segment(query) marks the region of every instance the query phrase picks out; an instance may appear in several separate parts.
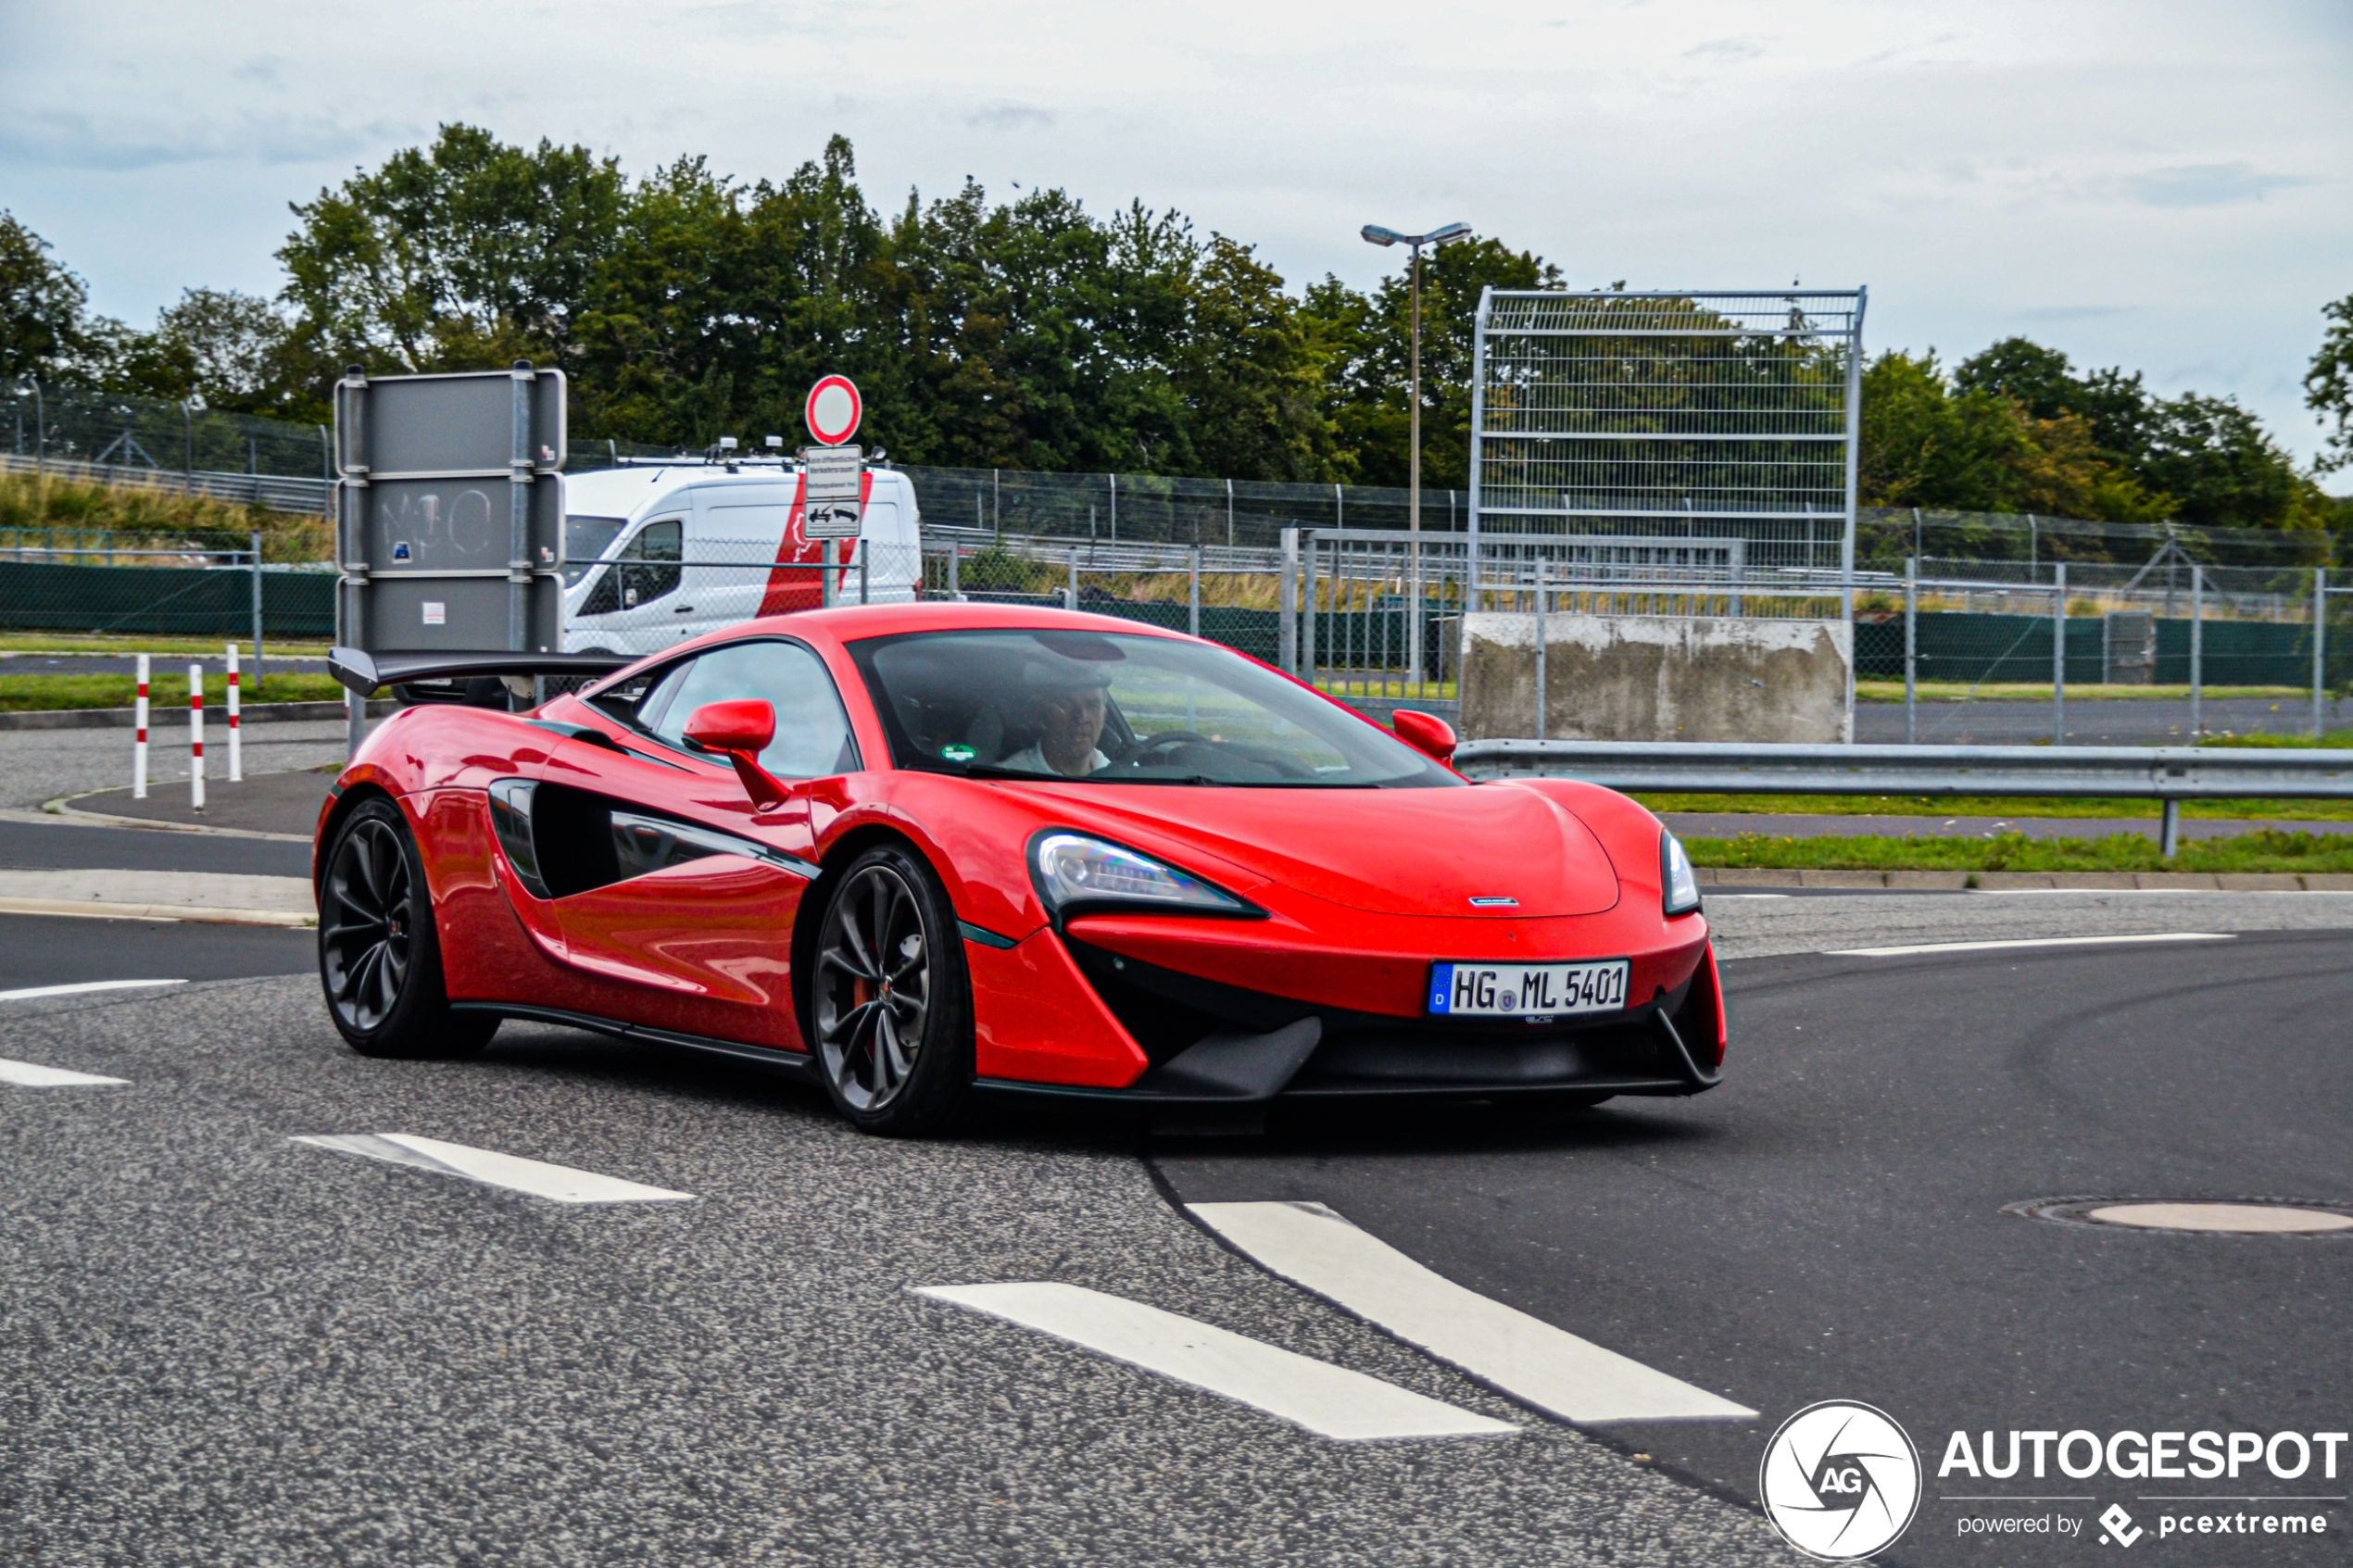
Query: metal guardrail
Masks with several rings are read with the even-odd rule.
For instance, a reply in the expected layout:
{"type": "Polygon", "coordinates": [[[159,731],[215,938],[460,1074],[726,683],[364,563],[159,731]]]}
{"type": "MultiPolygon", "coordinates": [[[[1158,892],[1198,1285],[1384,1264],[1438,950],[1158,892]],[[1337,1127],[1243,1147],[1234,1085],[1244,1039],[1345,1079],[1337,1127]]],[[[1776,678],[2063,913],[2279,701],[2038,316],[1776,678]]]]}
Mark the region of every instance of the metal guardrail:
{"type": "Polygon", "coordinates": [[[1453,764],[1472,778],[1569,777],[1621,790],[1667,793],[1965,796],[2154,798],[2163,804],[2160,853],[2169,858],[2177,853],[2179,803],[2185,798],[2353,798],[2353,749],[2207,747],[2096,747],[1534,741],[1502,739],[1463,743],[1453,764]]]}
{"type": "Polygon", "coordinates": [[[38,472],[94,483],[144,485],[169,492],[195,493],[223,501],[299,515],[318,516],[326,514],[332,487],[326,480],[201,470],[188,470],[123,464],[104,464],[57,457],[46,458],[0,451],[0,471],[38,472]]]}

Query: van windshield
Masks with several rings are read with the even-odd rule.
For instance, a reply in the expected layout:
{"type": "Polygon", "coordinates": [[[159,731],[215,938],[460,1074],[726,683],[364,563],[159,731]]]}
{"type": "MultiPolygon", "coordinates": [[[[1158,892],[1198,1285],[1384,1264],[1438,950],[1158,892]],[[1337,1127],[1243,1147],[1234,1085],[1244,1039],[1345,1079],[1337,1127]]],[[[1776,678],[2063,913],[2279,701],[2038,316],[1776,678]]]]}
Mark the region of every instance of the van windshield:
{"type": "Polygon", "coordinates": [[[624,518],[573,514],[569,514],[565,523],[565,563],[563,580],[567,588],[577,584],[594,566],[625,524],[624,518]]]}
{"type": "Polygon", "coordinates": [[[1071,629],[920,632],[850,645],[889,734],[895,766],[978,777],[1067,782],[1312,788],[1451,786],[1464,782],[1391,734],[1227,648],[1171,638],[1071,629]]]}

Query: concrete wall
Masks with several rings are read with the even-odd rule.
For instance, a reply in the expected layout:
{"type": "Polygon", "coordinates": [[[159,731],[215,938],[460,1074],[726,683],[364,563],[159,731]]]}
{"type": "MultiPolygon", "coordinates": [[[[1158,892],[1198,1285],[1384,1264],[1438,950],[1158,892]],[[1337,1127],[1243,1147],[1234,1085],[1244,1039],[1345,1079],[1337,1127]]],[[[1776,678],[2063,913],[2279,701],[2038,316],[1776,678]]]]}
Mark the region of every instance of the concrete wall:
{"type": "MultiPolygon", "coordinates": [[[[1546,619],[1546,739],[1843,743],[1853,738],[1848,699],[1852,631],[1843,621],[1554,614],[1546,619]]],[[[1465,739],[1534,737],[1536,625],[1533,614],[1478,614],[1465,618],[1459,732],[1465,739]]]]}

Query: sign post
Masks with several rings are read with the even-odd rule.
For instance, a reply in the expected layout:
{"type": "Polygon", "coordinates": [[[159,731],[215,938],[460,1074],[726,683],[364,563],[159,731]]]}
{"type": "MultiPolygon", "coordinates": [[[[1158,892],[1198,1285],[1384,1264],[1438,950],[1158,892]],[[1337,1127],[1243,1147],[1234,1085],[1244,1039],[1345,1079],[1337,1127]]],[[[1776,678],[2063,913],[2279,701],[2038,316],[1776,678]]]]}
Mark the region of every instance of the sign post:
{"type": "Polygon", "coordinates": [[[564,374],[520,360],[504,371],[371,378],[356,365],[335,387],[336,530],[343,645],[366,653],[558,652],[561,643],[567,394],[564,374]]]}
{"type": "Polygon", "coordinates": [[[853,383],[841,375],[827,375],[812,385],[804,407],[805,424],[819,445],[802,448],[799,454],[804,471],[803,510],[804,538],[824,542],[824,602],[829,606],[838,598],[837,540],[860,538],[863,498],[863,449],[848,445],[862,420],[862,401],[853,383]]]}

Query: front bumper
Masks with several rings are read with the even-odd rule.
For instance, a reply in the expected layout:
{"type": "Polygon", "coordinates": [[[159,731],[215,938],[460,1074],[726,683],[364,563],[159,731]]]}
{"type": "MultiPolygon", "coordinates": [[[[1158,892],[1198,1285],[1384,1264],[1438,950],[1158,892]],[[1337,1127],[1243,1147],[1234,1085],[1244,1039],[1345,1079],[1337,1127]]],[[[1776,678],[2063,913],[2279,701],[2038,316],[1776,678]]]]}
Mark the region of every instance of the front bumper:
{"type": "Polygon", "coordinates": [[[1461,1021],[1359,1011],[1242,987],[1167,968],[1065,935],[1059,938],[1088,986],[1151,1060],[1151,1066],[1126,1088],[1088,1087],[982,1079],[978,1088],[1003,1096],[1070,1098],[1128,1104],[1149,1111],[1259,1111],[1275,1103],[1343,1099],[1461,1100],[1551,1097],[1584,1100],[1615,1096],[1683,1096],[1705,1091],[1719,1082],[1723,1046],[1716,968],[1706,952],[1678,985],[1629,1009],[1531,1025],[1516,1019],[1461,1021]]]}

